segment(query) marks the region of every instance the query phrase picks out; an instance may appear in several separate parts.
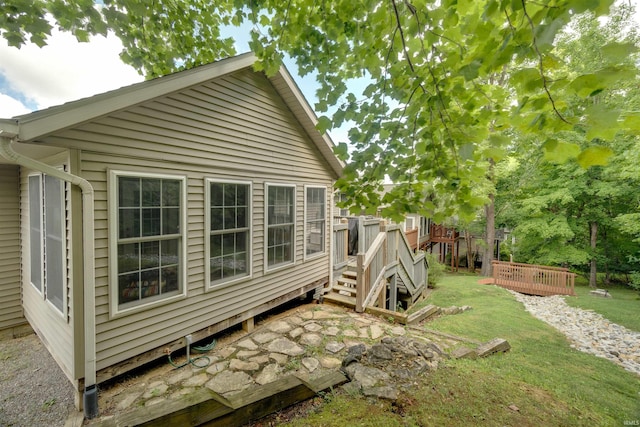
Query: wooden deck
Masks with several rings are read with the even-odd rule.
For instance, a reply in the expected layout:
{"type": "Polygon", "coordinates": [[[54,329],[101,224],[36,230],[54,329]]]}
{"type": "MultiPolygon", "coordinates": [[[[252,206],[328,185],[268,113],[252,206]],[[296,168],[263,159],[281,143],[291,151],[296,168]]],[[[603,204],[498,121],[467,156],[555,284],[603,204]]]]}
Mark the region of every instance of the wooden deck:
{"type": "Polygon", "coordinates": [[[478,283],[485,284],[494,284],[501,287],[525,294],[542,296],[559,295],[575,295],[574,286],[575,274],[564,268],[525,264],[521,263],[513,263],[497,261],[492,261],[493,275],[491,278],[481,279],[478,283]]]}

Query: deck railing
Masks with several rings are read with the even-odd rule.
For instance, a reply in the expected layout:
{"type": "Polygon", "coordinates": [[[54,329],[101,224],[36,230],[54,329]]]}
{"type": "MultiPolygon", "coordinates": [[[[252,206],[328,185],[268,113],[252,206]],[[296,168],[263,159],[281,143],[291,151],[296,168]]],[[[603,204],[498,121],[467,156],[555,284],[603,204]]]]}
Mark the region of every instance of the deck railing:
{"type": "Polygon", "coordinates": [[[407,238],[408,243],[411,249],[415,250],[418,246],[418,229],[416,226],[416,228],[409,230],[405,231],[405,233],[404,233],[407,238]]]}
{"type": "Polygon", "coordinates": [[[404,285],[412,296],[418,297],[426,287],[427,271],[427,265],[424,253],[415,254],[407,237],[399,225],[395,224],[386,225],[382,222],[379,226],[378,234],[366,252],[357,256],[357,280],[356,311],[363,311],[368,305],[376,305],[380,307],[385,307],[387,278],[395,274],[401,278],[404,285]]]}
{"type": "MultiPolygon", "coordinates": [[[[396,275],[412,296],[419,296],[426,287],[428,266],[423,252],[415,253],[409,239],[398,224],[388,224],[378,218],[368,218],[360,217],[358,224],[358,255],[356,255],[356,311],[362,311],[369,305],[377,305],[381,307],[385,305],[387,279],[396,275]]],[[[341,221],[333,225],[334,240],[333,249],[334,273],[338,274],[349,264],[348,245],[348,221],[341,221]]],[[[392,280],[392,286],[396,284],[396,280],[392,280]]],[[[417,238],[417,228],[414,234],[417,238]]]]}
{"type": "Polygon", "coordinates": [[[382,307],[384,303],[385,294],[382,290],[386,284],[385,276],[387,264],[387,233],[383,231],[378,233],[366,253],[358,253],[357,258],[356,300],[356,312],[362,312],[367,305],[371,304],[372,301],[382,298],[382,307]]]}
{"type": "Polygon", "coordinates": [[[333,225],[333,248],[334,266],[334,270],[341,269],[347,265],[349,260],[348,255],[348,220],[344,219],[333,225]]]}
{"type": "Polygon", "coordinates": [[[405,286],[411,294],[418,292],[426,286],[427,271],[428,269],[424,252],[414,253],[409,237],[402,231],[399,225],[392,224],[385,227],[388,237],[388,243],[389,259],[393,261],[397,261],[397,268],[405,286]]]}
{"type": "Polygon", "coordinates": [[[575,274],[570,272],[565,268],[526,264],[497,261],[492,261],[493,273],[493,283],[499,286],[519,292],[528,294],[544,296],[553,295],[574,295],[575,274]]]}

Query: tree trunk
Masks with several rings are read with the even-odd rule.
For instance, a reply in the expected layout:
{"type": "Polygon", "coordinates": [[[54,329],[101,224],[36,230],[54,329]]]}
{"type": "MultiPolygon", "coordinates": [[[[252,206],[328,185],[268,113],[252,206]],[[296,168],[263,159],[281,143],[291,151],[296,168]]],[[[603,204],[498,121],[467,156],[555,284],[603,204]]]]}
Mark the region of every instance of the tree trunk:
{"type": "Polygon", "coordinates": [[[492,276],[492,261],[494,258],[495,234],[495,197],[494,193],[489,195],[490,202],[485,207],[486,224],[485,237],[485,242],[486,244],[483,250],[482,265],[481,276],[492,276]]]}
{"type": "Polygon", "coordinates": [[[466,249],[467,267],[470,272],[475,272],[475,253],[473,253],[472,244],[472,237],[470,232],[468,229],[464,231],[465,233],[465,237],[466,249]]]}
{"type": "Polygon", "coordinates": [[[597,283],[597,266],[596,253],[597,241],[598,223],[593,221],[590,225],[590,238],[591,254],[590,271],[589,286],[596,289],[597,283]]]}

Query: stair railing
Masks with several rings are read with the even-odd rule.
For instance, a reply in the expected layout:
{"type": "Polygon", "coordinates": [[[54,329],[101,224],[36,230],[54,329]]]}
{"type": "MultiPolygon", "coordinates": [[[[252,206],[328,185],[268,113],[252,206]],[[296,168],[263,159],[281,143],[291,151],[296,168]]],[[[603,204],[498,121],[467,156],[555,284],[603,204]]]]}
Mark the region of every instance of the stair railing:
{"type": "Polygon", "coordinates": [[[421,291],[426,287],[428,268],[424,252],[420,252],[416,255],[411,248],[411,244],[399,225],[393,224],[385,227],[389,237],[389,258],[398,261],[397,265],[397,269],[401,271],[401,275],[404,283],[412,295],[421,291]]]}
{"type": "Polygon", "coordinates": [[[376,302],[379,307],[385,307],[386,291],[386,278],[388,269],[394,267],[402,279],[405,286],[412,296],[416,298],[426,289],[428,268],[424,252],[415,255],[406,236],[398,224],[386,225],[381,222],[379,233],[366,252],[357,255],[356,307],[356,311],[361,312],[368,306],[376,302]]]}
{"type": "Polygon", "coordinates": [[[387,252],[387,234],[384,229],[379,232],[366,252],[357,254],[356,304],[355,308],[357,312],[363,312],[366,306],[370,304],[376,298],[382,298],[382,306],[384,306],[384,298],[387,296],[382,291],[386,285],[385,274],[388,261],[387,252]]]}

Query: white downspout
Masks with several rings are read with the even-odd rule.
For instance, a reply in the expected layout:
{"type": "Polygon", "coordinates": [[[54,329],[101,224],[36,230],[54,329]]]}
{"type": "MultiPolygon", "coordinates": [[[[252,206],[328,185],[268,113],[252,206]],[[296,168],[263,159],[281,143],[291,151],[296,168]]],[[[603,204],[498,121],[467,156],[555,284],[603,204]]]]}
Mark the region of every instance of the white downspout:
{"type": "Polygon", "coordinates": [[[335,206],[334,195],[334,189],[335,181],[332,181],[332,184],[328,191],[329,191],[330,213],[330,234],[329,261],[329,286],[323,290],[325,294],[332,291],[334,284],[334,257],[335,255],[334,250],[335,243],[334,220],[335,216],[334,215],[335,206]]]}
{"type": "Polygon", "coordinates": [[[0,155],[6,159],[14,162],[21,166],[39,171],[80,187],[82,194],[83,261],[84,305],[84,369],[85,388],[83,395],[84,415],[90,419],[98,416],[98,404],[96,382],[95,301],[94,215],[94,189],[88,181],[75,175],[62,171],[14,151],[11,145],[16,139],[15,135],[0,132],[0,155]]]}

